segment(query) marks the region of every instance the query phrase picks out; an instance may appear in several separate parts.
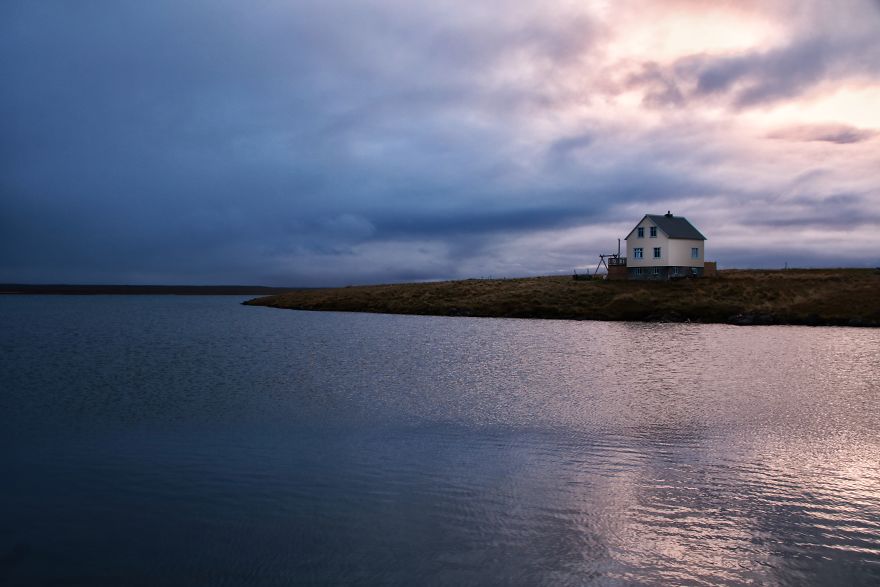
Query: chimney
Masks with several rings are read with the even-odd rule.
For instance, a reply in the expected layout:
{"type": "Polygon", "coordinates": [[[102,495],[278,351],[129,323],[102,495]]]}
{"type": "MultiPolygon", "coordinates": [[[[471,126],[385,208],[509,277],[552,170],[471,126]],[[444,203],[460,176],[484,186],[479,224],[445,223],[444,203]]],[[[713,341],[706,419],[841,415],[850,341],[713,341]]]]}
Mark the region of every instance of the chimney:
{"type": "Polygon", "coordinates": [[[665,213],[665,217],[670,218],[671,218],[674,216],[670,213],[672,212],[668,210],[666,214],[665,213]]]}

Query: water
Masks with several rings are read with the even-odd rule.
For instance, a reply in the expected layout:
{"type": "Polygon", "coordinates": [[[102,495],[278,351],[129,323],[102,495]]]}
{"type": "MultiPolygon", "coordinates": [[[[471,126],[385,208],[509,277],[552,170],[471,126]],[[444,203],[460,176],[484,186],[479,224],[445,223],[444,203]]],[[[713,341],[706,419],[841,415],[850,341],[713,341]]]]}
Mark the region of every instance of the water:
{"type": "Polygon", "coordinates": [[[505,320],[296,312],[241,306],[235,297],[4,297],[0,303],[0,585],[208,585],[371,584],[409,585],[878,584],[880,571],[880,330],[867,329],[505,320]]]}

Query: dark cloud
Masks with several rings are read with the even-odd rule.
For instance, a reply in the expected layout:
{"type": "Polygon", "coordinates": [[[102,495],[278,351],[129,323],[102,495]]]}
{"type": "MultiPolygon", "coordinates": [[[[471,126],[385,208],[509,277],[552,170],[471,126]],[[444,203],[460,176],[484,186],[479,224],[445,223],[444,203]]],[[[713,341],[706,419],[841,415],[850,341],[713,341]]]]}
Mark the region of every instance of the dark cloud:
{"type": "Polygon", "coordinates": [[[878,135],[878,131],[867,129],[861,129],[846,125],[804,125],[783,128],[768,134],[769,138],[804,142],[818,141],[834,143],[842,145],[863,142],[871,139],[878,135]]]}
{"type": "Polygon", "coordinates": [[[683,106],[685,102],[685,97],[672,73],[657,63],[650,62],[641,65],[640,71],[630,74],[625,81],[625,87],[632,89],[634,88],[643,90],[644,94],[643,103],[650,107],[663,107],[667,106],[678,107],[683,106]]]}
{"type": "Polygon", "coordinates": [[[676,67],[679,74],[696,79],[696,96],[705,96],[724,94],[731,95],[733,105],[742,108],[764,103],[770,103],[801,95],[829,78],[843,78],[861,73],[865,69],[873,69],[872,65],[865,66],[863,60],[865,49],[874,49],[876,44],[846,43],[832,43],[824,39],[807,39],[779,49],[763,52],[753,52],[739,56],[703,57],[681,61],[676,67]]]}
{"type": "Polygon", "coordinates": [[[575,155],[580,151],[589,147],[594,142],[595,138],[589,133],[581,134],[560,138],[551,145],[549,150],[552,158],[566,158],[570,156],[575,155]]]}

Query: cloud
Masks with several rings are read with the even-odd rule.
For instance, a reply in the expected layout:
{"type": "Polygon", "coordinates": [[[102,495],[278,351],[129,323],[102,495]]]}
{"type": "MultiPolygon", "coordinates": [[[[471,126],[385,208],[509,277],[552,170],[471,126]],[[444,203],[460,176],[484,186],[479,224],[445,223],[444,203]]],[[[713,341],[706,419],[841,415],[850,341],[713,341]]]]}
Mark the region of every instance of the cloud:
{"type": "MultiPolygon", "coordinates": [[[[790,16],[788,3],[616,3],[603,10],[590,5],[517,1],[411,3],[400,0],[241,3],[235,2],[10,2],[0,5],[0,109],[0,251],[0,281],[249,282],[310,285],[563,271],[608,248],[644,213],[673,209],[692,218],[710,237],[757,217],[784,222],[811,218],[799,197],[821,198],[812,204],[836,226],[880,213],[880,188],[873,149],[874,124],[812,119],[757,124],[748,115],[777,105],[801,113],[799,98],[833,90],[880,86],[876,6],[853,2],[842,10],[821,1],[790,16]],[[693,22],[730,15],[770,23],[782,35],[775,44],[729,49],[711,48],[670,58],[641,44],[657,25],[672,36],[683,13],[693,22]],[[836,194],[855,194],[852,201],[824,206],[836,194]],[[798,179],[819,167],[828,170],[806,183],[798,179]],[[628,45],[636,28],[648,35],[628,45]]],[[[870,234],[860,261],[874,264],[870,234]]],[[[761,236],[749,235],[754,248],[762,249],[761,236]]]]}
{"type": "Polygon", "coordinates": [[[728,93],[734,106],[740,108],[776,102],[806,94],[820,84],[869,74],[874,75],[880,70],[866,53],[880,56],[874,41],[859,40],[854,41],[830,42],[825,39],[809,39],[781,48],[764,52],[755,52],[741,56],[697,58],[683,61],[676,66],[679,73],[696,78],[695,96],[708,96],[728,93]]]}
{"type": "Polygon", "coordinates": [[[875,33],[880,23],[880,13],[873,2],[851,0],[842,3],[819,1],[794,5],[784,2],[766,3],[763,14],[754,6],[747,10],[754,25],[778,18],[777,24],[787,29],[774,43],[737,50],[692,52],[670,61],[644,60],[633,70],[632,64],[624,66],[631,71],[624,80],[624,88],[637,88],[644,92],[644,104],[649,107],[690,106],[700,102],[719,104],[738,110],[772,105],[833,88],[831,84],[875,84],[880,72],[880,44],[875,33]]]}
{"type": "Polygon", "coordinates": [[[641,65],[640,71],[630,74],[625,81],[625,86],[629,88],[641,89],[644,93],[642,103],[649,107],[663,107],[667,106],[680,107],[685,104],[685,95],[679,86],[675,76],[656,63],[650,62],[641,65]]]}
{"type": "Polygon", "coordinates": [[[867,141],[878,135],[878,131],[867,129],[860,129],[845,125],[808,125],[804,126],[796,126],[780,129],[769,134],[769,138],[793,141],[821,141],[844,145],[867,141]]]}

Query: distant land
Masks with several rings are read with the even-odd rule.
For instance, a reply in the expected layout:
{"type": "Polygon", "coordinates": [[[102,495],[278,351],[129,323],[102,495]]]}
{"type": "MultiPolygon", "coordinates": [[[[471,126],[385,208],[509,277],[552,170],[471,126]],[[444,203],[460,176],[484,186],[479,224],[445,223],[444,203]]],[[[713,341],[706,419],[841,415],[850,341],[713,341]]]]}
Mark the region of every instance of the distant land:
{"type": "Polygon", "coordinates": [[[742,325],[777,324],[880,326],[880,271],[872,269],[791,269],[787,270],[720,270],[717,276],[666,282],[579,280],[561,276],[492,280],[470,280],[301,290],[249,300],[243,304],[287,309],[456,316],[591,320],[726,323],[742,325]]]}
{"type": "Polygon", "coordinates": [[[56,294],[79,295],[267,295],[288,292],[296,288],[237,285],[210,285],[206,286],[188,285],[88,285],[66,284],[0,284],[0,294],[56,294]]]}

